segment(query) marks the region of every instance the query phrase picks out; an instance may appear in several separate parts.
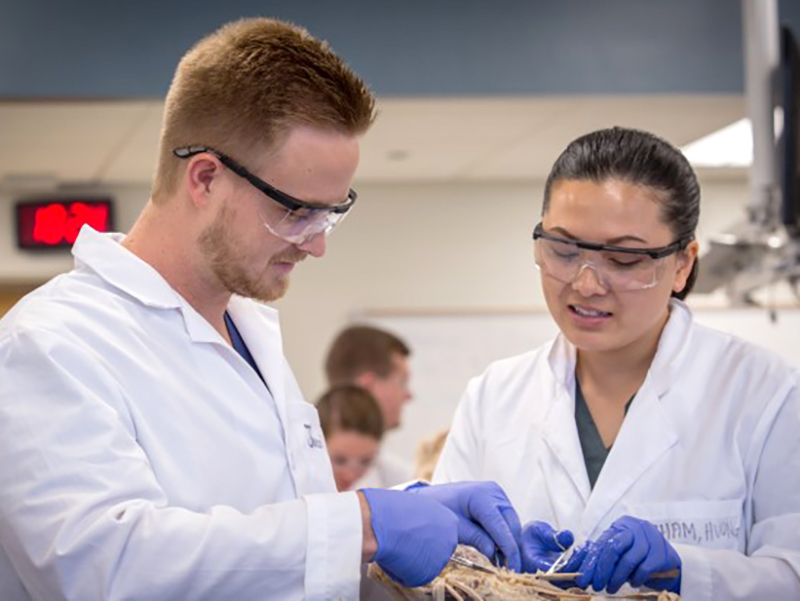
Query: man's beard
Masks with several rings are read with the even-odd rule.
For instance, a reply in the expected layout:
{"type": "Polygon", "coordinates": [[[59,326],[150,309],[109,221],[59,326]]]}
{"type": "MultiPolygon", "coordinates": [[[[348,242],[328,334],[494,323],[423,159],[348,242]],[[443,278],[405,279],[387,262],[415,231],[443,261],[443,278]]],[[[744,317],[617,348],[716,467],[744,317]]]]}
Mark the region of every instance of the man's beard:
{"type": "MultiPolygon", "coordinates": [[[[226,289],[233,294],[263,302],[269,302],[279,299],[286,293],[289,283],[288,275],[277,277],[271,280],[265,276],[261,279],[255,279],[249,276],[245,268],[247,261],[242,254],[230,241],[232,237],[229,224],[234,213],[225,203],[211,225],[200,234],[198,241],[201,250],[208,260],[213,273],[226,289]]],[[[290,262],[294,263],[302,260],[308,255],[294,247],[290,247],[270,258],[269,263],[290,262]]]]}

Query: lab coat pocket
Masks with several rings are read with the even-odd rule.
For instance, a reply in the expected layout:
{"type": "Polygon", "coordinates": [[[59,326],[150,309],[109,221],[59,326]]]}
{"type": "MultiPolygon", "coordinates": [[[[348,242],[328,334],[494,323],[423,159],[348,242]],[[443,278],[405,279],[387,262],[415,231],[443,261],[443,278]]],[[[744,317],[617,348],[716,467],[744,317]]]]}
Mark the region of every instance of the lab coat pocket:
{"type": "Polygon", "coordinates": [[[745,534],[742,527],[743,521],[743,499],[712,501],[704,500],[638,504],[629,504],[629,514],[635,517],[647,520],[654,524],[670,543],[682,543],[715,549],[744,550],[745,534]]]}
{"type": "Polygon", "coordinates": [[[330,461],[325,444],[317,410],[313,405],[303,401],[290,403],[287,408],[289,423],[289,454],[290,466],[294,477],[297,495],[300,496],[313,493],[332,492],[336,490],[330,461]]]}

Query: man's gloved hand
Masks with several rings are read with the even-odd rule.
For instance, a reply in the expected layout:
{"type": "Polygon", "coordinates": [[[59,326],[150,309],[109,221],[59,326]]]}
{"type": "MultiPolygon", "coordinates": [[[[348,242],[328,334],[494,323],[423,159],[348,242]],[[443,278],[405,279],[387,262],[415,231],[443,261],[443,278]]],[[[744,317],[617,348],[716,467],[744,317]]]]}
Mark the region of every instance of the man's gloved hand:
{"type": "Polygon", "coordinates": [[[406,587],[414,587],[426,584],[438,575],[452,556],[458,541],[458,519],[454,513],[434,500],[402,491],[378,489],[362,489],[361,491],[370,507],[372,525],[377,541],[377,551],[373,558],[387,574],[406,587]]]}
{"type": "Polygon", "coordinates": [[[681,559],[676,551],[652,523],[634,517],[627,516],[617,519],[595,542],[590,543],[581,565],[577,571],[582,574],[575,581],[582,589],[591,585],[597,592],[604,589],[611,594],[615,594],[626,581],[635,587],[645,586],[657,590],[664,590],[680,593],[681,576],[668,579],[651,579],[652,574],[681,568],[681,559]]]}
{"type": "Polygon", "coordinates": [[[460,482],[458,483],[416,487],[409,491],[419,496],[434,500],[449,508],[458,518],[458,541],[476,548],[487,557],[492,558],[498,549],[505,558],[507,568],[519,572],[521,568],[520,543],[521,529],[519,517],[501,487],[496,482],[460,482]]]}
{"type": "MultiPolygon", "coordinates": [[[[549,524],[539,521],[533,521],[526,524],[522,530],[522,540],[521,544],[522,558],[522,568],[523,572],[547,571],[561,554],[574,543],[574,535],[568,530],[555,531],[549,524]]],[[[565,567],[574,563],[572,559],[565,567]]]]}

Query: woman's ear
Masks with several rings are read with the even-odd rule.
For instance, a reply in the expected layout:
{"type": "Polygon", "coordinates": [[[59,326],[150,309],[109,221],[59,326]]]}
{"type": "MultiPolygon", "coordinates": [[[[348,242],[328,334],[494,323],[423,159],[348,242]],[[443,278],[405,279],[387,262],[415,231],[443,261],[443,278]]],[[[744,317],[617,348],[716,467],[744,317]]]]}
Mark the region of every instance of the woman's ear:
{"type": "Polygon", "coordinates": [[[699,244],[695,239],[687,245],[684,250],[677,253],[678,267],[674,279],[672,288],[675,293],[681,292],[685,287],[699,253],[699,244]]]}

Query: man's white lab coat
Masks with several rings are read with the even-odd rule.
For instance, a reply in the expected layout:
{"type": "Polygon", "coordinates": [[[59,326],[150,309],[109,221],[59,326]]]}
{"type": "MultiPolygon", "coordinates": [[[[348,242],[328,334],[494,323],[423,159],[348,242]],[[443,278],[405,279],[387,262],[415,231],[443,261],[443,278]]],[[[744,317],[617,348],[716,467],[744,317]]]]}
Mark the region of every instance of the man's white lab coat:
{"type": "Polygon", "coordinates": [[[593,491],[590,487],[575,422],[575,348],[561,336],[537,350],[493,364],[467,387],[434,477],[435,483],[468,479],[499,481],[524,522],[542,519],[559,529],[570,528],[579,539],[594,539],[618,517],[630,515],[652,521],[675,547],[682,559],[682,594],[686,600],[750,599],[800,600],[800,377],[797,370],[770,353],[728,335],[694,324],[688,307],[675,300],[652,365],[629,410],[593,491]]]}
{"type": "Polygon", "coordinates": [[[76,268],[28,295],[0,323],[0,600],[14,601],[30,599],[236,600],[357,598],[361,550],[361,517],[356,493],[337,494],[315,407],[305,402],[284,356],[276,311],[251,301],[234,297],[228,308],[268,385],[155,270],[119,245],[120,236],[101,235],[85,227],[74,247],[76,268]]]}

